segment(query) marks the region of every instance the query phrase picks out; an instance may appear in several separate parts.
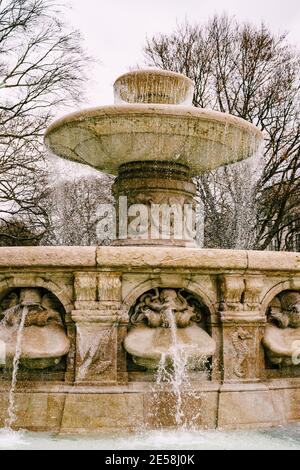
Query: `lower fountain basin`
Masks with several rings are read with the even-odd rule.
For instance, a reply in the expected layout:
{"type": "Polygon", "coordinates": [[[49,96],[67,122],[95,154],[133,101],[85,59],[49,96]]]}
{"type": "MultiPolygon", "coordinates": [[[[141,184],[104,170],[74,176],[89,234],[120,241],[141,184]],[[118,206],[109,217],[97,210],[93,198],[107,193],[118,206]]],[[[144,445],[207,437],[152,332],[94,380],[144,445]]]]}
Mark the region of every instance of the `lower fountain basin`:
{"type": "MultiPolygon", "coordinates": [[[[170,328],[149,328],[147,325],[141,324],[133,327],[124,340],[124,346],[126,350],[132,357],[135,364],[150,370],[154,370],[158,369],[162,356],[164,355],[167,363],[172,367],[172,332],[170,328]]],[[[176,328],[177,348],[178,353],[184,355],[188,370],[205,370],[208,358],[214,355],[216,350],[216,345],[214,340],[202,329],[195,324],[184,328],[176,328]]]]}
{"type": "Polygon", "coordinates": [[[208,170],[244,159],[253,155],[258,149],[262,141],[261,131],[251,124],[241,119],[231,115],[214,111],[186,106],[155,104],[128,104],[102,107],[71,114],[53,124],[48,130],[45,137],[45,143],[54,153],[64,158],[90,165],[101,171],[117,175],[119,166],[130,162],[163,161],[180,163],[190,168],[191,174],[198,175],[208,170]]]}
{"type": "MultiPolygon", "coordinates": [[[[69,352],[70,346],[70,342],[65,333],[63,327],[55,324],[51,324],[43,327],[33,326],[25,327],[22,336],[22,351],[20,361],[21,365],[29,369],[45,369],[59,364],[62,358],[69,352]]],[[[9,369],[13,367],[13,361],[16,349],[16,342],[17,336],[15,330],[13,333],[12,328],[2,325],[0,328],[0,339],[5,343],[6,349],[6,359],[5,368],[9,369]]]]}
{"type": "Polygon", "coordinates": [[[275,365],[291,366],[294,365],[293,356],[298,353],[297,358],[299,357],[300,343],[300,328],[289,328],[281,329],[274,325],[270,324],[266,327],[263,343],[266,349],[266,353],[271,363],[275,365]]]}
{"type": "MultiPolygon", "coordinates": [[[[234,431],[226,430],[188,430],[184,429],[166,430],[140,430],[136,433],[131,432],[105,433],[84,436],[77,433],[71,436],[63,434],[36,432],[16,432],[5,429],[0,430],[0,450],[9,450],[100,450],[104,451],[125,449],[129,450],[142,450],[146,449],[166,451],[171,450],[206,450],[300,450],[300,428],[298,423],[288,425],[269,428],[258,428],[251,430],[238,430],[234,431]]],[[[179,454],[178,461],[182,461],[179,454]]]]}

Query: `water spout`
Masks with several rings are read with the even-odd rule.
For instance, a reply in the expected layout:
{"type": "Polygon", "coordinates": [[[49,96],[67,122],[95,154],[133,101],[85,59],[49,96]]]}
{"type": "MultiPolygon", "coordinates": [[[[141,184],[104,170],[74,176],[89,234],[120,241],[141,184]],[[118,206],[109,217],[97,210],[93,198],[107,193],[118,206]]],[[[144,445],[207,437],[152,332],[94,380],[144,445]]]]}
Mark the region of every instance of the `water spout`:
{"type": "Polygon", "coordinates": [[[15,393],[17,382],[17,378],[19,367],[22,351],[22,342],[24,327],[25,327],[26,317],[28,313],[28,306],[21,306],[21,320],[18,328],[15,354],[13,362],[13,366],[12,379],[10,391],[9,395],[8,416],[5,422],[5,427],[11,430],[17,418],[15,410],[15,393]]]}
{"type": "MultiPolygon", "coordinates": [[[[175,407],[174,414],[176,427],[183,429],[187,428],[191,429],[193,426],[193,421],[199,417],[199,412],[194,413],[193,419],[188,418],[184,408],[184,396],[186,395],[194,400],[201,400],[201,396],[194,391],[190,380],[189,367],[189,359],[188,350],[185,348],[180,346],[177,335],[178,329],[175,317],[171,309],[166,310],[166,320],[168,323],[168,331],[171,336],[171,346],[168,353],[162,352],[156,376],[156,385],[154,390],[154,394],[166,385],[175,399],[175,407]]],[[[207,358],[202,360],[206,362],[207,358]]]]}

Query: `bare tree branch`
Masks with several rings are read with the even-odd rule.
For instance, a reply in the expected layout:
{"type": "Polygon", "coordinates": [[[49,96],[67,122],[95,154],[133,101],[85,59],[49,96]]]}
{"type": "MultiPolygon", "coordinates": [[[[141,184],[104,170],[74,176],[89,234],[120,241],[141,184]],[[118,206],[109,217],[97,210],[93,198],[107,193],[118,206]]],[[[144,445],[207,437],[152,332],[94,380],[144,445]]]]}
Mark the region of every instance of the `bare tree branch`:
{"type": "MultiPolygon", "coordinates": [[[[248,24],[239,24],[235,18],[221,17],[216,16],[203,26],[184,24],[180,26],[170,35],[158,35],[147,41],[144,51],[147,64],[183,73],[189,76],[195,83],[194,105],[231,113],[247,120],[260,127],[265,135],[265,149],[263,159],[263,171],[260,179],[255,181],[255,198],[252,202],[258,210],[257,218],[249,226],[249,234],[256,234],[245,239],[244,248],[266,249],[275,237],[280,238],[279,249],[286,249],[290,233],[294,233],[296,221],[300,210],[299,177],[300,167],[300,122],[299,118],[300,104],[300,53],[288,43],[286,34],[276,36],[263,24],[258,27],[248,24]]],[[[198,189],[206,210],[206,246],[236,248],[236,233],[238,224],[247,222],[243,219],[239,220],[241,213],[245,210],[244,197],[239,188],[245,184],[247,178],[238,166],[226,172],[223,168],[198,179],[198,189]]]]}
{"type": "MultiPolygon", "coordinates": [[[[61,105],[69,105],[80,99],[83,82],[85,78],[84,70],[89,60],[81,46],[81,39],[79,33],[68,28],[62,21],[63,12],[59,3],[54,0],[0,0],[0,223],[11,224],[14,229],[17,219],[28,227],[30,240],[33,232],[39,241],[50,225],[49,217],[44,207],[44,202],[47,195],[47,170],[44,159],[43,135],[46,128],[61,105]]],[[[5,233],[0,234],[0,239],[15,239],[14,230],[10,231],[6,229],[5,233]]]]}

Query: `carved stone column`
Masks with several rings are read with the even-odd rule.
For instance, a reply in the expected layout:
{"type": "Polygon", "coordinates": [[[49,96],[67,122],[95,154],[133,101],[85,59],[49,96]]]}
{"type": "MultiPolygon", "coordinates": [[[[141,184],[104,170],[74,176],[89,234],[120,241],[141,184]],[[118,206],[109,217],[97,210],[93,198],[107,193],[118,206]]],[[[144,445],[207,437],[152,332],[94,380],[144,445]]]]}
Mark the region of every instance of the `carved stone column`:
{"type": "Polygon", "coordinates": [[[67,331],[67,335],[70,341],[70,350],[67,359],[66,369],[65,376],[65,382],[73,383],[75,380],[76,355],[76,327],[74,322],[70,313],[66,315],[65,320],[67,331]]]}
{"type": "Polygon", "coordinates": [[[123,342],[126,335],[129,321],[128,312],[124,310],[121,303],[122,299],[122,277],[121,273],[107,272],[98,274],[98,293],[99,303],[104,319],[106,311],[106,315],[109,311],[111,315],[116,315],[117,319],[114,323],[116,330],[116,360],[117,378],[118,382],[127,382],[128,380],[126,353],[123,347],[123,342]]]}
{"type": "Polygon", "coordinates": [[[77,335],[76,340],[76,383],[96,383],[100,384],[115,383],[118,381],[118,367],[122,369],[122,365],[120,365],[118,360],[119,350],[119,340],[120,334],[118,330],[123,328],[124,318],[121,307],[121,274],[108,272],[106,273],[76,273],[75,280],[76,309],[72,313],[72,318],[76,324],[77,335]]]}
{"type": "Polygon", "coordinates": [[[79,310],[84,309],[90,310],[97,309],[98,306],[97,301],[97,273],[93,272],[79,272],[75,274],[74,284],[75,294],[75,308],[79,310]]]}
{"type": "Polygon", "coordinates": [[[221,293],[220,313],[222,325],[223,343],[223,382],[253,382],[260,380],[262,372],[262,354],[261,341],[266,320],[264,313],[260,309],[260,295],[263,285],[263,280],[262,276],[248,276],[227,274],[221,277],[220,289],[221,293]]]}
{"type": "Polygon", "coordinates": [[[163,245],[197,247],[195,240],[195,205],[194,198],[196,191],[189,169],[184,165],[173,162],[160,162],[158,157],[158,161],[154,162],[148,161],[128,163],[120,166],[118,175],[113,186],[113,192],[116,201],[117,215],[117,240],[113,243],[117,245],[163,245]]]}

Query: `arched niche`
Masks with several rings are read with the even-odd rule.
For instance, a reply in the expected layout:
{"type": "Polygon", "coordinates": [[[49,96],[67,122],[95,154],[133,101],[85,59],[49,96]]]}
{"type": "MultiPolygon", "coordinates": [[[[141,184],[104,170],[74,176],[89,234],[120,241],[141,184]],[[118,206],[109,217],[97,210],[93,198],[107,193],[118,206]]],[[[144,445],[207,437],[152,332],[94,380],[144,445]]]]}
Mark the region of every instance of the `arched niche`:
{"type": "Polygon", "coordinates": [[[285,281],[273,287],[265,298],[263,305],[267,320],[263,337],[262,342],[265,354],[265,369],[271,371],[271,377],[299,377],[300,373],[299,361],[300,357],[300,288],[295,288],[295,284],[289,281],[285,281]]]}
{"type": "Polygon", "coordinates": [[[52,281],[52,280],[40,277],[34,277],[29,275],[25,277],[12,276],[0,281],[0,304],[2,299],[15,289],[26,288],[40,288],[46,290],[55,295],[63,307],[66,314],[70,314],[74,308],[73,301],[61,286],[52,281]]]}
{"type": "MultiPolygon", "coordinates": [[[[183,305],[187,305],[187,309],[180,313],[180,304],[178,311],[174,306],[174,315],[177,324],[178,332],[182,331],[186,327],[197,324],[200,329],[204,331],[210,342],[216,344],[212,337],[217,335],[212,334],[212,318],[216,318],[216,313],[215,306],[202,287],[188,279],[177,278],[165,276],[163,280],[159,278],[154,279],[150,279],[136,286],[126,297],[122,303],[128,314],[128,338],[131,336],[137,324],[144,324],[153,329],[157,327],[161,330],[165,327],[169,329],[170,325],[165,322],[163,313],[159,314],[151,313],[151,306],[155,309],[154,305],[155,301],[159,304],[158,309],[162,307],[165,300],[162,296],[168,292],[170,296],[167,302],[178,302],[183,301],[183,305]],[[151,304],[146,305],[146,311],[150,312],[150,316],[146,316],[142,318],[133,319],[135,314],[139,317],[139,310],[145,298],[151,298],[151,304]],[[151,324],[151,318],[155,320],[151,324]]],[[[127,354],[127,366],[129,372],[137,372],[142,370],[132,360],[130,354],[127,354]]],[[[213,359],[210,354],[206,363],[206,378],[211,375],[213,363],[213,359]]],[[[215,356],[220,355],[217,349],[215,356]]]]}
{"type": "Polygon", "coordinates": [[[58,375],[53,375],[53,380],[65,378],[60,373],[65,373],[67,365],[67,358],[71,348],[71,343],[68,337],[68,327],[66,321],[66,311],[63,304],[55,294],[45,287],[37,287],[36,282],[33,287],[28,285],[19,287],[7,287],[1,291],[0,310],[0,339],[6,343],[6,360],[1,369],[3,375],[9,377],[13,367],[18,335],[22,327],[22,352],[20,358],[20,372],[24,374],[25,379],[33,379],[38,377],[42,380],[48,380],[46,376],[57,373],[58,375]]]}
{"type": "Polygon", "coordinates": [[[204,287],[203,287],[197,283],[193,282],[188,279],[181,278],[180,280],[172,280],[171,278],[169,282],[166,276],[166,280],[160,280],[159,278],[151,279],[141,283],[131,290],[128,294],[123,301],[123,305],[125,310],[129,313],[132,308],[136,303],[140,297],[148,291],[158,288],[182,289],[188,292],[192,295],[196,297],[199,301],[205,308],[207,312],[207,321],[208,323],[217,316],[217,311],[215,305],[213,301],[207,294],[204,287]]]}
{"type": "Polygon", "coordinates": [[[296,281],[292,279],[288,280],[282,281],[276,284],[267,292],[262,300],[261,305],[261,311],[265,313],[267,316],[269,306],[273,300],[274,299],[280,294],[285,291],[300,291],[300,279],[297,283],[296,281]]]}
{"type": "Polygon", "coordinates": [[[20,301],[21,296],[23,291],[28,289],[33,291],[35,290],[38,292],[41,299],[41,304],[43,303],[43,299],[48,302],[49,307],[60,314],[61,320],[65,326],[66,312],[64,306],[58,297],[54,293],[49,290],[45,288],[39,287],[33,286],[35,287],[19,287],[11,288],[6,290],[5,294],[2,292],[0,299],[0,320],[6,310],[17,305],[20,301]]]}

